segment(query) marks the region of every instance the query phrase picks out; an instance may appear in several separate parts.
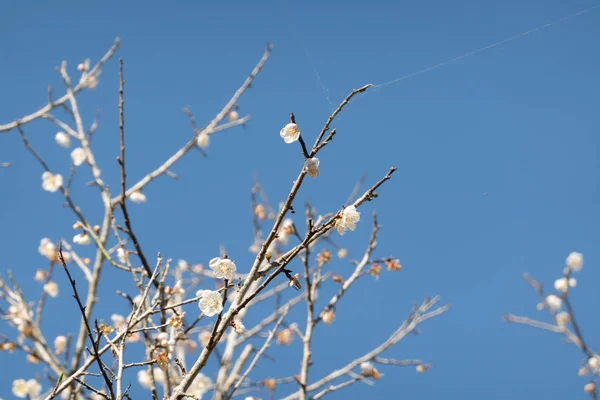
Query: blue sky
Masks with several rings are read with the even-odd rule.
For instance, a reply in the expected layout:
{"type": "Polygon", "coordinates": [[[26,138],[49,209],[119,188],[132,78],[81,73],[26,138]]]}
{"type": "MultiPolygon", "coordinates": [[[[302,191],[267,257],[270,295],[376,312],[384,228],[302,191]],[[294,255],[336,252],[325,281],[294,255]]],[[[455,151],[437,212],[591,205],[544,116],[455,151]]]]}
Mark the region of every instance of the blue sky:
{"type": "MultiPolygon", "coordinates": [[[[397,358],[420,358],[434,365],[425,375],[410,369],[382,368],[385,375],[373,388],[358,384],[329,398],[449,398],[476,399],[585,398],[583,378],[576,376],[581,354],[554,334],[502,322],[504,312],[547,318],[536,310],[537,297],[520,276],[528,271],[551,288],[571,250],[584,253],[586,264],[572,295],[587,342],[598,350],[598,280],[600,201],[598,118],[600,8],[588,13],[392,85],[372,89],[348,106],[334,125],[339,134],[321,156],[321,176],[304,186],[296,204],[310,201],[323,213],[340,208],[362,173],[371,184],[394,165],[399,170],[375,202],[365,205],[359,229],[338,242],[359,258],[369,236],[371,210],[377,210],[382,227],[377,255],[399,257],[405,269],[399,274],[386,274],[378,281],[364,278],[341,304],[334,324],[316,331],[314,379],[380,343],[403,320],[412,304],[437,293],[453,307],[448,313],[423,325],[419,336],[409,337],[386,355],[397,358]]],[[[89,56],[94,63],[120,36],[126,72],[126,109],[129,179],[138,180],[188,140],[192,131],[181,109],[189,105],[200,123],[207,121],[221,108],[261,56],[267,41],[275,45],[271,60],[239,104],[241,114],[252,114],[250,124],[214,136],[206,159],[194,151],[174,168],[180,179],[161,178],[147,188],[148,204],[131,206],[133,222],[147,252],[206,264],[224,244],[242,272],[250,266],[252,233],[249,192],[256,173],[273,203],[284,199],[303,161],[298,147],[285,145],[278,134],[292,110],[310,144],[331,111],[354,87],[393,80],[595,5],[595,1],[407,1],[333,1],[195,2],[130,4],[66,2],[16,2],[3,4],[0,31],[0,123],[6,123],[45,104],[49,82],[61,93],[61,78],[54,69],[65,58],[73,75],[77,64],[89,56]]],[[[38,284],[32,279],[36,269],[46,265],[36,249],[42,236],[71,238],[74,219],[57,194],[41,191],[41,169],[23,147],[16,132],[0,135],[0,160],[13,162],[12,169],[0,169],[1,273],[11,269],[31,301],[37,299],[38,284]]],[[[79,96],[85,125],[89,126],[99,108],[103,115],[93,144],[105,178],[113,188],[118,186],[118,63],[115,58],[106,66],[97,89],[79,96]]],[[[26,134],[55,170],[68,174],[68,152],[54,144],[55,127],[38,121],[26,127],[26,134]]],[[[60,274],[61,296],[49,302],[44,328],[49,337],[73,328],[79,314],[60,274]]],[[[108,318],[112,312],[125,312],[125,305],[113,290],[124,275],[110,271],[103,279],[97,318],[108,318]]],[[[257,370],[261,377],[296,373],[301,362],[298,344],[277,355],[277,364],[265,360],[257,370]]],[[[36,374],[20,355],[1,353],[0,363],[12,366],[0,376],[0,395],[9,399],[12,379],[36,374]]],[[[74,195],[91,220],[99,221],[102,208],[95,190],[85,187],[89,171],[76,178],[74,195]]],[[[344,276],[352,269],[347,260],[337,260],[330,268],[344,276]]],[[[133,391],[139,399],[148,393],[133,391]]]]}

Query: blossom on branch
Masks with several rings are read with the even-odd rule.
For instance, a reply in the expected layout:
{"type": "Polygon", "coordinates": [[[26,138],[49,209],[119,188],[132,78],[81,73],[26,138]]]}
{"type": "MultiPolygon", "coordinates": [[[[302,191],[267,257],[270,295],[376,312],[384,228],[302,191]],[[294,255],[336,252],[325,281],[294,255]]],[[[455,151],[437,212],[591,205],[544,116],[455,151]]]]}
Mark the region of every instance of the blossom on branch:
{"type": "Polygon", "coordinates": [[[203,133],[199,135],[198,136],[196,140],[197,146],[201,148],[202,149],[204,149],[208,147],[210,143],[210,138],[208,134],[204,133],[203,133]]]}
{"type": "Polygon", "coordinates": [[[63,184],[63,179],[62,175],[58,174],[53,174],[49,171],[45,171],[42,175],[42,189],[51,192],[56,192],[63,184]]]}
{"type": "Polygon", "coordinates": [[[139,190],[137,190],[129,195],[130,200],[135,203],[145,203],[146,201],[146,196],[139,190]]]}
{"type": "Polygon", "coordinates": [[[344,235],[347,229],[354,231],[356,227],[356,223],[360,220],[360,212],[358,212],[355,206],[351,205],[343,209],[342,213],[336,220],[335,225],[337,230],[340,235],[344,235]]]}
{"type": "Polygon", "coordinates": [[[311,178],[315,178],[319,176],[319,164],[320,162],[318,158],[314,157],[313,158],[309,158],[305,163],[305,167],[308,173],[308,174],[311,178]]]}
{"type": "Polygon", "coordinates": [[[581,253],[577,252],[571,252],[567,258],[566,261],[567,266],[572,270],[577,272],[581,270],[583,266],[583,256],[581,253]]]}
{"type": "Polygon", "coordinates": [[[56,143],[62,147],[66,148],[70,147],[70,136],[67,134],[63,132],[59,132],[55,135],[55,139],[56,143]]]}
{"type": "Polygon", "coordinates": [[[219,257],[215,257],[209,261],[209,266],[213,271],[215,277],[219,279],[230,280],[234,279],[236,271],[236,266],[234,262],[227,258],[223,259],[219,257]]]}
{"type": "Polygon", "coordinates": [[[222,297],[220,293],[216,291],[205,290],[201,295],[202,296],[198,304],[200,309],[207,317],[211,317],[219,313],[223,310],[222,297]]]}
{"type": "Polygon", "coordinates": [[[84,245],[88,245],[91,243],[91,239],[89,235],[87,233],[83,232],[78,234],[73,237],[73,242],[77,244],[84,245]]]}
{"type": "Polygon", "coordinates": [[[286,144],[292,143],[298,140],[300,136],[300,131],[296,123],[290,123],[280,130],[280,135],[284,140],[286,144]]]}
{"type": "Polygon", "coordinates": [[[84,149],[79,147],[76,147],[71,153],[71,157],[73,164],[73,165],[78,166],[82,165],[86,160],[86,154],[84,149]]]}

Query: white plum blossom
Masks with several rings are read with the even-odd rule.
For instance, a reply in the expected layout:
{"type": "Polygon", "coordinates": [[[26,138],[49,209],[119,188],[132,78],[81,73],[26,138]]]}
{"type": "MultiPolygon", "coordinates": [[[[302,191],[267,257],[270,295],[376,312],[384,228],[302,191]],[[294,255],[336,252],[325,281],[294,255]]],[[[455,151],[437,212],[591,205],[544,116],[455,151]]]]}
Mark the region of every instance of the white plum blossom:
{"type": "Polygon", "coordinates": [[[62,147],[66,148],[70,147],[70,136],[67,134],[63,132],[59,132],[55,135],[55,139],[56,143],[62,147]]]}
{"type": "Polygon", "coordinates": [[[56,251],[56,245],[48,238],[45,238],[41,239],[40,244],[38,248],[39,253],[44,256],[51,260],[55,260],[57,256],[56,251]]]}
{"type": "Polygon", "coordinates": [[[211,379],[207,376],[201,373],[195,378],[187,392],[193,396],[200,398],[209,390],[212,384],[211,379]]]}
{"type": "Polygon", "coordinates": [[[577,283],[576,279],[575,278],[571,278],[567,279],[566,277],[564,277],[557,279],[554,283],[555,290],[565,293],[567,292],[569,287],[575,287],[577,283]]]}
{"type": "Polygon", "coordinates": [[[139,190],[137,190],[129,195],[130,200],[135,203],[145,203],[146,201],[146,196],[139,190]]]}
{"type": "Polygon", "coordinates": [[[190,266],[188,262],[186,260],[182,259],[178,260],[178,268],[183,271],[185,271],[189,270],[190,266]]]}
{"type": "Polygon", "coordinates": [[[568,283],[567,278],[563,277],[558,279],[554,282],[554,286],[556,290],[561,292],[566,293],[568,290],[568,283]]]}
{"type": "Polygon", "coordinates": [[[298,140],[300,136],[300,131],[296,123],[290,123],[280,130],[280,135],[284,140],[286,144],[292,143],[298,140]]]}
{"type": "Polygon", "coordinates": [[[557,325],[563,327],[570,321],[570,317],[569,313],[568,313],[564,311],[557,313],[556,316],[555,315],[557,325]]]}
{"type": "Polygon", "coordinates": [[[125,327],[126,325],[126,320],[124,316],[115,313],[111,315],[111,321],[115,328],[115,329],[119,330],[121,327],[125,327]]]}
{"type": "Polygon", "coordinates": [[[42,388],[40,384],[34,379],[30,379],[26,381],[23,379],[18,379],[13,381],[12,392],[16,397],[21,398],[27,398],[25,397],[33,398],[38,396],[41,392],[42,388]]]}
{"type": "Polygon", "coordinates": [[[342,215],[337,218],[335,223],[337,231],[340,235],[344,235],[347,229],[349,229],[352,231],[356,229],[356,224],[360,219],[360,213],[357,211],[355,206],[351,205],[343,209],[342,215]]]}
{"type": "Polygon", "coordinates": [[[219,279],[230,280],[234,279],[236,271],[236,266],[234,262],[229,259],[221,259],[220,257],[216,257],[211,259],[209,263],[209,267],[213,270],[215,277],[219,279]]]}
{"type": "Polygon", "coordinates": [[[581,253],[577,252],[571,252],[567,258],[566,263],[569,268],[574,271],[579,271],[582,269],[583,265],[583,256],[581,253]]]}
{"type": "Polygon", "coordinates": [[[210,138],[208,134],[204,133],[203,133],[199,135],[198,136],[196,140],[197,146],[203,149],[207,148],[209,146],[210,142],[210,138]]]}
{"type": "Polygon", "coordinates": [[[213,291],[207,290],[202,293],[202,296],[198,303],[200,309],[207,317],[211,317],[219,313],[223,310],[222,297],[218,291],[213,291]]]}
{"type": "Polygon", "coordinates": [[[117,256],[117,257],[121,263],[125,264],[127,262],[127,258],[126,251],[121,247],[119,247],[116,252],[117,256]]]}
{"type": "Polygon", "coordinates": [[[288,218],[286,218],[282,223],[278,231],[277,236],[277,241],[283,244],[287,244],[288,243],[289,235],[293,234],[294,232],[294,224],[292,219],[288,218]]]}
{"type": "Polygon", "coordinates": [[[59,288],[57,283],[53,281],[50,281],[45,284],[43,288],[46,293],[52,297],[56,297],[57,296],[59,292],[59,288]]]}
{"type": "Polygon", "coordinates": [[[138,383],[144,388],[147,389],[151,389],[152,387],[152,380],[147,370],[140,370],[137,375],[138,379],[138,383]]]}
{"type": "Polygon", "coordinates": [[[311,178],[315,178],[319,176],[319,164],[320,162],[318,158],[314,157],[313,158],[309,158],[305,163],[305,167],[307,170],[308,174],[311,178]]]}
{"type": "Polygon", "coordinates": [[[56,192],[63,184],[63,179],[62,175],[58,174],[53,174],[49,171],[45,171],[42,175],[42,189],[51,192],[56,192]]]}
{"type": "Polygon", "coordinates": [[[63,354],[66,350],[67,343],[68,341],[66,337],[61,335],[56,337],[54,341],[55,353],[58,355],[63,354]]]}
{"type": "Polygon", "coordinates": [[[548,295],[546,298],[546,304],[551,310],[556,312],[556,311],[560,310],[561,306],[562,306],[562,302],[561,298],[557,296],[552,294],[553,295],[548,295]]]}
{"type": "Polygon", "coordinates": [[[598,374],[600,371],[600,357],[597,355],[593,356],[588,359],[588,365],[592,371],[596,374],[598,374]]]}
{"type": "Polygon", "coordinates": [[[72,161],[75,166],[79,166],[83,164],[83,162],[85,162],[87,157],[84,149],[79,147],[76,147],[71,153],[71,157],[72,161]]]}
{"type": "Polygon", "coordinates": [[[366,376],[369,376],[373,374],[374,368],[373,364],[370,362],[364,362],[360,364],[361,373],[366,376]]]}
{"type": "Polygon", "coordinates": [[[89,245],[91,242],[91,238],[87,233],[83,232],[78,234],[73,237],[73,242],[77,244],[84,245],[89,245]]]}
{"type": "Polygon", "coordinates": [[[28,390],[27,383],[24,379],[17,379],[13,381],[12,388],[12,394],[19,398],[26,398],[28,394],[28,390]]]}

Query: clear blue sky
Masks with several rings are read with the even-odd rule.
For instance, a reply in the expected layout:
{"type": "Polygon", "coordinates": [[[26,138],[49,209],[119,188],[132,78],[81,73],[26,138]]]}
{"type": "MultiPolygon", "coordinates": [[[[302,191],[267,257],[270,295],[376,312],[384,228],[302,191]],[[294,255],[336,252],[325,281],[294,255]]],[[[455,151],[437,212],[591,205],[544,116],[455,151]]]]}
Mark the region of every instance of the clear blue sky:
{"type": "MultiPolygon", "coordinates": [[[[399,172],[380,192],[380,199],[365,206],[358,230],[339,241],[359,258],[369,234],[371,210],[377,209],[382,226],[378,255],[400,257],[404,271],[362,281],[341,304],[334,324],[316,331],[314,379],[378,344],[405,318],[412,303],[436,293],[453,306],[449,313],[422,326],[420,335],[408,338],[386,355],[397,358],[420,358],[435,365],[427,374],[417,374],[414,369],[382,368],[385,376],[373,389],[359,384],[330,398],[445,398],[478,399],[587,398],[581,387],[587,382],[576,374],[582,354],[554,334],[504,323],[501,315],[508,312],[544,318],[535,308],[537,298],[520,276],[526,270],[551,287],[570,251],[584,252],[586,263],[572,296],[587,340],[598,350],[599,258],[599,116],[600,9],[395,84],[372,90],[352,103],[334,125],[339,135],[321,156],[321,177],[307,182],[296,204],[309,200],[322,212],[339,209],[363,172],[371,184],[394,164],[399,172]]],[[[88,56],[95,62],[119,36],[126,67],[126,107],[129,177],[132,182],[154,168],[190,137],[191,128],[181,109],[189,105],[200,122],[208,121],[230,97],[262,54],[266,41],[275,45],[272,57],[250,91],[239,101],[240,114],[253,114],[248,126],[214,136],[206,160],[195,151],[174,168],[180,179],[161,178],[147,188],[148,204],[131,206],[133,220],[147,253],[206,264],[224,244],[242,272],[249,268],[251,236],[249,192],[256,172],[273,202],[283,200],[302,163],[299,148],[283,144],[278,132],[293,110],[310,144],[331,110],[352,88],[392,80],[595,5],[595,1],[388,1],[384,0],[333,2],[271,0],[263,2],[147,2],[136,4],[65,2],[4,2],[0,30],[0,124],[8,122],[45,104],[48,82],[62,93],[60,76],[52,69],[66,58],[71,72],[88,56]]],[[[36,300],[40,285],[33,281],[34,270],[47,265],[36,249],[42,236],[71,238],[74,219],[57,194],[41,191],[41,168],[24,149],[16,132],[0,135],[0,160],[13,162],[13,169],[1,169],[0,225],[1,273],[11,269],[29,299],[36,300]]],[[[115,58],[105,68],[98,88],[79,97],[87,127],[100,107],[103,116],[93,144],[107,182],[117,188],[118,121],[118,64],[115,58]]],[[[50,301],[43,328],[49,337],[73,329],[79,316],[62,275],[57,275],[62,294],[50,301]]],[[[55,127],[43,121],[26,127],[27,135],[54,168],[68,175],[68,151],[54,144],[55,127]]],[[[23,356],[2,354],[1,396],[9,399],[12,380],[41,372],[27,365],[23,356]]],[[[124,301],[114,294],[115,282],[130,279],[111,271],[102,283],[97,318],[108,318],[112,312],[126,313],[124,301]]],[[[300,346],[277,352],[277,364],[264,360],[257,371],[261,377],[290,375],[299,369],[300,346]]],[[[89,171],[77,177],[75,196],[91,220],[99,222],[101,207],[94,189],[84,187],[89,171]]],[[[347,275],[352,265],[338,260],[330,268],[347,275]]],[[[148,398],[148,392],[133,391],[134,398],[148,398]]]]}

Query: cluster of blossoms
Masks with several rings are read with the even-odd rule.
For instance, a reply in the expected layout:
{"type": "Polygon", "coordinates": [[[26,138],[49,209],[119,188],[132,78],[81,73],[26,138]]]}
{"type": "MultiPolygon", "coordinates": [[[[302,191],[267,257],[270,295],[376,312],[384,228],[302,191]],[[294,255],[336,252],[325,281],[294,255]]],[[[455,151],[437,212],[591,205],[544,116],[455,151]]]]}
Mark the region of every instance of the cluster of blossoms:
{"type": "Polygon", "coordinates": [[[19,398],[24,398],[33,399],[37,398],[40,394],[42,390],[42,385],[36,381],[38,380],[32,379],[27,380],[21,379],[17,379],[13,381],[12,387],[12,391],[13,395],[19,398]]]}
{"type": "Polygon", "coordinates": [[[351,205],[344,208],[340,216],[336,219],[335,226],[337,230],[340,235],[344,235],[347,229],[354,231],[356,227],[356,223],[360,220],[360,214],[357,210],[355,206],[351,205]]]}
{"type": "Polygon", "coordinates": [[[561,310],[563,302],[561,296],[567,294],[569,289],[575,287],[577,283],[576,279],[570,276],[574,272],[579,272],[583,266],[583,254],[576,252],[571,252],[566,260],[566,266],[564,270],[565,275],[554,282],[554,287],[561,295],[551,294],[545,297],[544,304],[537,305],[539,309],[546,307],[554,313],[558,313],[555,316],[557,324],[563,327],[570,319],[569,313],[563,312],[558,312],[561,310]]]}

